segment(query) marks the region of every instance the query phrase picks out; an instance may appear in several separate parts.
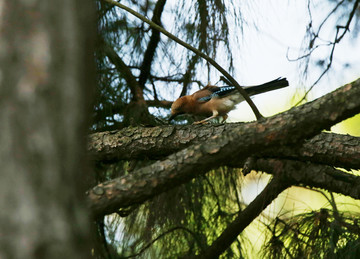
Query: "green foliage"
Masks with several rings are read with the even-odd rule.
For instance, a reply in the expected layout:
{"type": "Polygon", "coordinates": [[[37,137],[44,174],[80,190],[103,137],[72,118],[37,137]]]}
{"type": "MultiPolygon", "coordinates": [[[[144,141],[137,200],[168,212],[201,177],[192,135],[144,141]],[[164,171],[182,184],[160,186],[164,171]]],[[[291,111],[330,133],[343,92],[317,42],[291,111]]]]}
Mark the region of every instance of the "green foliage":
{"type": "Polygon", "coordinates": [[[292,217],[282,219],[277,217],[272,224],[268,226],[270,233],[270,237],[265,245],[264,254],[265,258],[358,258],[360,254],[360,226],[357,224],[360,218],[358,214],[352,214],[323,208],[317,211],[312,211],[307,213],[296,215],[292,217]]]}
{"type": "MultiPolygon", "coordinates": [[[[157,255],[157,258],[175,258],[199,253],[212,243],[222,232],[225,228],[244,207],[240,198],[241,175],[239,171],[222,168],[211,172],[207,175],[170,191],[137,208],[127,218],[122,218],[114,214],[107,217],[110,243],[117,247],[120,255],[125,256],[142,252],[137,258],[149,258],[149,255],[157,255]],[[122,233],[121,239],[116,240],[116,233],[122,233]],[[148,243],[153,245],[147,247],[148,243]]],[[[225,258],[231,255],[237,258],[244,254],[243,247],[249,245],[244,236],[240,236],[237,241],[224,254],[225,258]]]]}
{"type": "MultiPolygon", "coordinates": [[[[164,119],[168,116],[168,108],[155,103],[152,107],[147,106],[146,100],[160,101],[165,100],[171,101],[211,81],[217,81],[220,75],[202,59],[161,35],[159,43],[152,40],[153,31],[148,25],[126,13],[102,1],[97,1],[98,21],[98,38],[95,56],[97,68],[97,91],[94,105],[92,130],[101,131],[122,128],[134,123],[147,125],[148,121],[144,113],[164,119]],[[135,96],[136,89],[140,92],[145,104],[135,96]],[[147,56],[148,50],[153,48],[152,56],[147,56]],[[146,71],[144,67],[150,63],[150,70],[146,71]],[[142,84],[139,83],[140,76],[146,81],[142,84]]],[[[128,257],[132,255],[137,258],[176,258],[200,253],[216,239],[244,206],[240,193],[243,178],[238,170],[220,168],[155,198],[140,206],[131,207],[106,217],[103,225],[99,224],[100,231],[109,247],[104,246],[104,258],[128,257]]],[[[160,13],[160,17],[154,17],[154,10],[159,7],[160,1],[148,0],[135,1],[125,0],[120,3],[127,5],[150,19],[158,18],[166,29],[213,58],[221,60],[222,66],[229,71],[233,71],[232,43],[239,43],[244,22],[242,13],[243,1],[195,0],[166,1],[165,10],[160,13]]],[[[265,258],[357,258],[360,251],[358,217],[334,210],[322,209],[287,218],[277,217],[272,224],[268,226],[270,237],[263,250],[265,258]]],[[[153,161],[134,161],[109,164],[98,164],[96,170],[96,182],[101,182],[130,173],[134,168],[143,166],[153,161]]],[[[243,258],[251,245],[242,233],[222,256],[224,258],[243,258]]],[[[306,51],[316,47],[318,36],[311,21],[308,29],[309,35],[306,51]]],[[[342,15],[353,5],[354,1],[347,0],[341,9],[342,15]]],[[[359,17],[358,9],[354,16],[359,17]]]]}
{"type": "MultiPolygon", "coordinates": [[[[201,80],[204,86],[210,80],[214,80],[210,72],[214,70],[200,58],[172,41],[162,37],[158,43],[152,29],[147,24],[123,11],[99,0],[98,5],[98,33],[97,50],[95,55],[98,73],[98,88],[94,106],[93,129],[98,131],[103,130],[115,129],[128,126],[130,121],[134,124],[148,124],[141,115],[134,112],[140,108],[133,103],[137,101],[134,92],[135,87],[139,87],[145,100],[172,100],[181,95],[188,93],[192,87],[198,87],[201,80]],[[118,66],[114,62],[126,64],[127,69],[118,66]],[[135,80],[131,84],[126,77],[131,77],[135,80]],[[109,53],[116,53],[111,59],[109,53]],[[145,69],[150,64],[150,70],[145,69]],[[136,80],[141,84],[136,86],[136,80]],[[132,117],[131,121],[125,117],[132,117]]],[[[185,1],[166,2],[165,11],[161,9],[161,1],[146,0],[134,2],[129,0],[121,2],[153,20],[160,20],[167,30],[175,29],[174,34],[210,56],[216,57],[218,52],[225,53],[221,58],[223,65],[227,65],[227,69],[231,71],[233,62],[230,41],[229,23],[233,23],[241,27],[242,21],[238,5],[217,0],[185,1]],[[155,8],[159,11],[154,13],[155,8]]],[[[168,111],[163,110],[155,103],[151,111],[153,115],[164,118],[168,116],[168,111]]]]}

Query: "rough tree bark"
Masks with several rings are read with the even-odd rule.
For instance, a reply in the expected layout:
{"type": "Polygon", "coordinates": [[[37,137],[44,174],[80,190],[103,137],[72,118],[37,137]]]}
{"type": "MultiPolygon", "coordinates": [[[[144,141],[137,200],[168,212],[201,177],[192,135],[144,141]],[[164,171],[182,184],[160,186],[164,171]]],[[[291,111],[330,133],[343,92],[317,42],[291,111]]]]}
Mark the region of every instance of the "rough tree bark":
{"type": "Polygon", "coordinates": [[[1,201],[0,208],[0,258],[90,258],[88,211],[84,205],[85,177],[85,151],[86,145],[84,137],[88,127],[86,115],[89,111],[92,88],[94,87],[93,46],[95,25],[93,4],[89,1],[59,0],[48,1],[44,0],[22,1],[3,1],[0,5],[0,121],[0,154],[1,170],[0,193],[1,201]]]}
{"type": "MultiPolygon", "coordinates": [[[[97,133],[89,135],[89,140],[88,144],[91,157],[95,162],[99,161],[108,163],[121,160],[136,160],[147,159],[154,160],[163,159],[168,155],[195,144],[199,144],[209,140],[231,130],[239,131],[244,127],[244,123],[225,123],[227,124],[194,126],[192,125],[185,125],[154,127],[149,128],[141,127],[135,127],[127,128],[117,131],[109,131],[97,133]]],[[[280,146],[273,148],[263,150],[256,155],[259,157],[265,157],[292,158],[298,160],[332,165],[344,168],[360,169],[360,138],[354,136],[331,133],[321,133],[310,139],[306,140],[295,148],[291,146],[280,146]]],[[[243,161],[235,160],[237,161],[226,161],[226,165],[232,167],[242,167],[243,161]]]]}
{"type": "MultiPolygon", "coordinates": [[[[316,100],[295,108],[281,114],[256,122],[241,124],[234,128],[223,132],[220,136],[215,136],[204,143],[194,144],[167,157],[163,160],[135,171],[128,175],[100,184],[87,192],[94,215],[102,215],[113,212],[120,208],[143,202],[155,196],[190,180],[212,169],[225,165],[229,165],[229,161],[239,161],[237,166],[241,166],[248,157],[261,155],[264,150],[273,150],[283,146],[283,151],[290,148],[302,150],[307,144],[303,144],[304,140],[316,136],[324,129],[328,129],[333,125],[360,112],[360,86],[360,79],[316,100]]],[[[169,128],[164,129],[158,128],[153,131],[164,137],[172,135],[176,130],[169,128]]],[[[129,130],[127,135],[121,139],[127,142],[126,137],[130,137],[136,141],[144,141],[144,135],[134,134],[129,130]]],[[[347,179],[347,174],[339,171],[330,173],[336,180],[347,179]]],[[[305,182],[302,184],[326,187],[323,180],[319,182],[305,182]]],[[[102,148],[95,148],[103,145],[99,144],[94,148],[102,152],[102,148]]],[[[351,178],[351,185],[359,180],[351,178]]],[[[298,155],[299,151],[291,151],[294,156],[298,155]]],[[[199,129],[209,129],[205,126],[199,126],[199,129]]],[[[335,143],[340,150],[344,146],[335,143]]],[[[358,198],[357,191],[351,197],[358,198]]],[[[356,148],[355,153],[358,159],[359,154],[356,148]]],[[[323,145],[330,147],[333,143],[323,145]]],[[[332,136],[336,139],[338,135],[327,135],[332,136]]],[[[324,159],[320,155],[317,160],[324,159]]],[[[340,188],[332,188],[341,192],[340,188]]],[[[349,163],[347,167],[353,167],[349,163]]],[[[343,194],[349,195],[349,192],[343,194]]]]}

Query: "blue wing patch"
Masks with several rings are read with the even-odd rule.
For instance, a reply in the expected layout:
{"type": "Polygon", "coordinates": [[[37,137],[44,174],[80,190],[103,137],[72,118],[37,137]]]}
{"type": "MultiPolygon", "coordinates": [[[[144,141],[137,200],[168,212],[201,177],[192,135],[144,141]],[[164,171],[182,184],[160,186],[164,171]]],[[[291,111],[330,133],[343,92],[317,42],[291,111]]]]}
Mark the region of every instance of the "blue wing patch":
{"type": "Polygon", "coordinates": [[[215,97],[221,97],[227,95],[235,90],[235,87],[233,86],[228,86],[224,87],[220,87],[218,91],[214,92],[214,94],[218,95],[215,97]]]}
{"type": "Polygon", "coordinates": [[[225,87],[220,87],[215,91],[211,94],[209,95],[198,99],[198,101],[205,102],[206,102],[212,99],[213,98],[220,98],[225,96],[229,94],[235,90],[235,87],[233,86],[223,86],[225,87]]]}
{"type": "Polygon", "coordinates": [[[198,99],[198,101],[202,102],[206,102],[210,100],[211,99],[213,94],[206,96],[198,99]]]}

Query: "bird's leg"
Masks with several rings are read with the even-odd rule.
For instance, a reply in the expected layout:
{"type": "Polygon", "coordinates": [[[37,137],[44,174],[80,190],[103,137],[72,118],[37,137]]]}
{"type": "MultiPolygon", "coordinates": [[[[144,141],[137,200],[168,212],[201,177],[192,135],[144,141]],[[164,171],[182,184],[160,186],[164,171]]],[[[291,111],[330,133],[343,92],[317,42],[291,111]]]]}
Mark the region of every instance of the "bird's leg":
{"type": "Polygon", "coordinates": [[[225,121],[228,117],[228,115],[226,114],[222,116],[222,120],[221,123],[224,123],[225,121]]]}
{"type": "Polygon", "coordinates": [[[206,123],[210,120],[217,117],[218,116],[218,112],[216,110],[212,112],[214,113],[213,114],[212,116],[200,121],[194,122],[193,125],[201,124],[205,124],[206,123]]]}

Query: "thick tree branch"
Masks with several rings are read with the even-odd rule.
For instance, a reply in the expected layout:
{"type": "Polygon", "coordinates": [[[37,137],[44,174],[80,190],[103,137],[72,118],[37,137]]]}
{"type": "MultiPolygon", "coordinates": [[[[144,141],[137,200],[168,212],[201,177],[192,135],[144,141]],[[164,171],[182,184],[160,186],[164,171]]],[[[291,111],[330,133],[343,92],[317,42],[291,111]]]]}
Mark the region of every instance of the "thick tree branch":
{"type": "MultiPolygon", "coordinates": [[[[188,146],[202,143],[220,135],[225,132],[230,130],[241,131],[244,126],[243,122],[233,124],[205,125],[199,129],[190,125],[167,126],[148,128],[141,127],[131,128],[127,128],[117,131],[96,133],[89,136],[89,150],[92,156],[93,160],[98,161],[109,162],[121,160],[133,160],[146,158],[154,160],[161,159],[188,146]]],[[[340,167],[348,169],[360,169],[360,138],[351,136],[332,133],[321,133],[315,137],[305,141],[301,145],[289,146],[281,146],[267,149],[257,154],[258,157],[289,158],[304,161],[308,161],[340,167]]],[[[228,161],[227,166],[237,167],[242,165],[243,161],[235,160],[237,161],[228,161]]]]}
{"type": "Polygon", "coordinates": [[[147,158],[153,160],[162,159],[171,154],[194,144],[199,144],[208,140],[213,137],[216,137],[227,131],[233,130],[241,130],[242,124],[223,124],[219,125],[205,125],[202,127],[195,127],[192,125],[184,125],[151,127],[135,127],[127,128],[117,131],[93,133],[89,137],[89,150],[93,160],[107,162],[121,160],[130,160],[147,158]]]}
{"type": "MultiPolygon", "coordinates": [[[[159,194],[184,183],[214,168],[224,165],[228,161],[241,160],[254,155],[265,148],[269,148],[277,146],[295,144],[320,133],[321,130],[329,128],[333,125],[360,112],[360,79],[314,101],[269,118],[256,122],[245,124],[241,131],[229,131],[202,144],[191,146],[171,155],[166,159],[135,171],[131,174],[100,184],[89,191],[88,196],[94,215],[98,216],[113,212],[123,207],[141,203],[159,194]]],[[[199,125],[193,127],[203,127],[199,125]]]]}
{"type": "Polygon", "coordinates": [[[349,196],[355,199],[360,199],[360,188],[358,187],[360,182],[360,176],[356,176],[336,169],[330,166],[317,164],[306,162],[288,160],[266,159],[261,158],[256,160],[251,163],[251,168],[258,171],[262,171],[276,175],[278,168],[283,168],[283,175],[293,183],[293,185],[307,187],[305,186],[324,189],[330,192],[333,192],[349,196]]]}
{"type": "Polygon", "coordinates": [[[346,169],[360,169],[360,137],[354,137],[349,135],[345,135],[332,133],[322,133],[306,141],[300,146],[281,146],[264,152],[263,157],[268,157],[285,158],[311,162],[321,164],[329,165],[346,169]]]}

